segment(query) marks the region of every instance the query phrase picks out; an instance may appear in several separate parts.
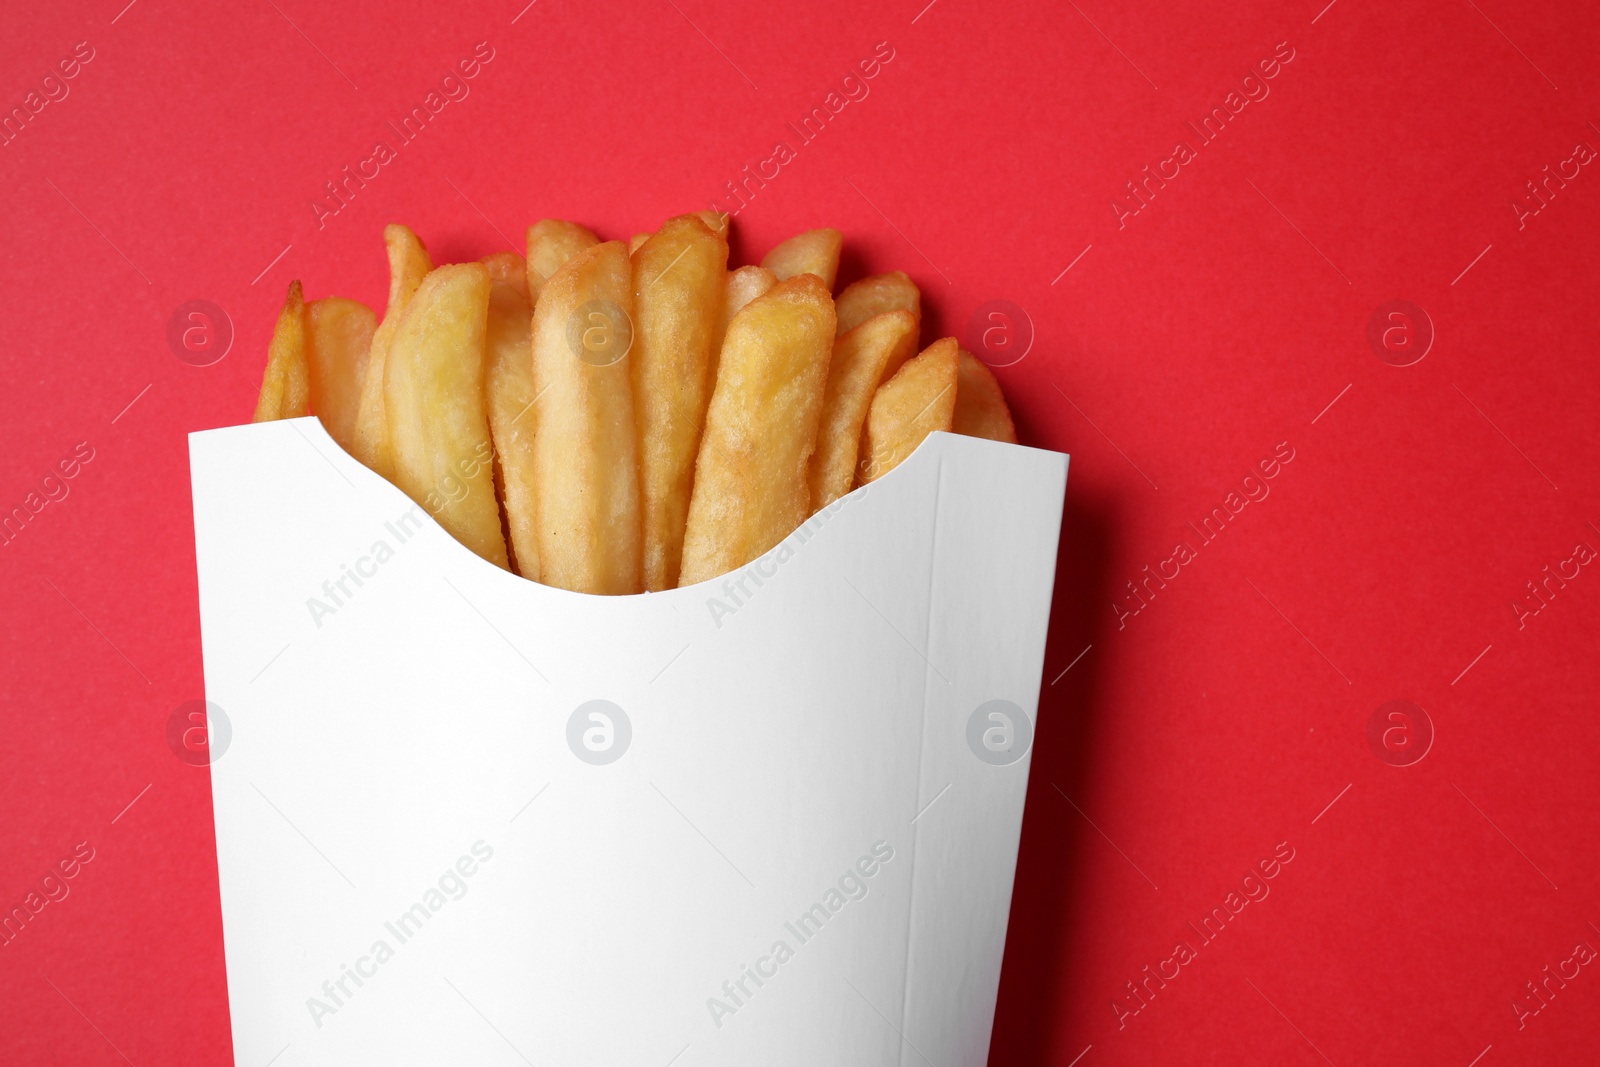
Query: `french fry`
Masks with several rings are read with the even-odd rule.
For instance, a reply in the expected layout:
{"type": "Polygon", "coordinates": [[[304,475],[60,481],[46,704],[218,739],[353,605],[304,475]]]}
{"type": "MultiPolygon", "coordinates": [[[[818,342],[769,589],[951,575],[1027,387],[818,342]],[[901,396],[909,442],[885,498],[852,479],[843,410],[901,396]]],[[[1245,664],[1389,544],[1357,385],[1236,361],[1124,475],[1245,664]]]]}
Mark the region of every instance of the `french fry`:
{"type": "Polygon", "coordinates": [[[730,323],[723,345],[716,384],[706,417],[687,522],[679,585],[704,581],[744,565],[769,550],[809,516],[811,495],[807,476],[810,457],[815,448],[835,328],[833,302],[824,282],[806,271],[751,301],[730,323]]]}
{"type": "Polygon", "coordinates": [[[717,377],[723,343],[728,327],[732,320],[749,302],[771,290],[779,282],[771,271],[759,266],[747,265],[728,272],[726,276],[725,292],[718,332],[713,344],[710,371],[710,379],[714,388],[717,377]]]}
{"type": "Polygon", "coordinates": [[[958,381],[952,429],[955,433],[1015,444],[1017,437],[1013,421],[997,379],[989,367],[965,349],[959,351],[958,381]]]}
{"type": "MultiPolygon", "coordinates": [[[[920,291],[904,272],[894,271],[861,279],[846,287],[835,300],[841,336],[876,316],[893,311],[908,311],[915,319],[915,328],[904,336],[885,362],[877,386],[891,378],[907,360],[916,354],[921,328],[920,291]]],[[[863,421],[857,455],[870,456],[863,421]]]]}
{"type": "Polygon", "coordinates": [[[491,277],[486,329],[485,393],[488,421],[495,455],[494,468],[512,571],[537,582],[540,577],[533,454],[536,420],[531,347],[531,311],[525,257],[511,252],[500,252],[482,260],[491,277]]]}
{"type": "Polygon", "coordinates": [[[309,389],[306,347],[307,319],[300,280],[294,280],[289,285],[286,300],[275,325],[253,422],[271,421],[307,415],[309,408],[309,389]]]}
{"type": "Polygon", "coordinates": [[[727,324],[748,304],[756,298],[765,294],[779,282],[771,270],[762,267],[746,265],[729,272],[726,278],[726,295],[723,310],[723,332],[726,332],[727,324]]]}
{"type": "Polygon", "coordinates": [[[577,253],[550,277],[536,303],[532,331],[534,382],[539,400],[534,448],[534,466],[541,579],[547,585],[587,593],[626,594],[643,590],[639,467],[631,376],[627,356],[632,343],[632,272],[624,243],[608,241],[577,253]]]}
{"type": "Polygon", "coordinates": [[[334,440],[348,452],[353,452],[355,424],[375,325],[374,313],[362,303],[332,296],[308,304],[308,337],[307,350],[311,409],[334,440]]]}
{"type": "Polygon", "coordinates": [[[814,513],[850,491],[854,483],[856,463],[862,442],[867,413],[891,356],[915,342],[918,323],[911,311],[895,310],[874,317],[835,339],[826,387],[816,448],[810,467],[811,509],[814,513]]]}
{"type": "Polygon", "coordinates": [[[833,288],[837,274],[842,239],[839,231],[829,228],[821,228],[804,232],[788,239],[773,248],[762,260],[761,266],[770,269],[781,282],[802,273],[811,273],[820,278],[830,293],[833,288]]]}
{"type": "Polygon", "coordinates": [[[718,235],[726,239],[729,228],[729,216],[726,212],[706,210],[696,213],[701,220],[708,228],[718,235]]]}
{"type": "Polygon", "coordinates": [[[815,512],[899,465],[936,429],[1015,444],[1018,435],[999,382],[989,367],[948,337],[918,353],[921,293],[906,273],[893,271],[860,279],[832,298],[841,249],[840,233],[827,227],[797,234],[772,249],[759,265],[728,270],[728,214],[701,210],[669,219],[656,231],[602,244],[590,230],[568,221],[543,219],[527,230],[527,256],[498,252],[477,263],[435,268],[418,237],[401,224],[384,227],[391,286],[382,320],[358,302],[333,297],[305,304],[300,281],[293,281],[273,334],[254,419],[260,421],[316,414],[338,444],[418,501],[456,538],[485,559],[527,578],[585,594],[628,594],[694,584],[742,567],[771,549],[815,512]]]}
{"type": "Polygon", "coordinates": [[[491,275],[481,263],[445,265],[429,273],[412,297],[391,340],[384,369],[384,391],[395,484],[430,512],[445,530],[478,555],[503,569],[509,565],[493,483],[493,451],[484,402],[484,363],[491,275]]]}
{"type": "Polygon", "coordinates": [[[845,333],[876,315],[895,310],[907,310],[917,317],[920,323],[920,291],[904,272],[894,271],[860,279],[842,290],[836,299],[839,334],[845,333]]]}
{"type": "Polygon", "coordinates": [[[722,313],[728,252],[725,240],[695,215],[683,215],[668,221],[633,254],[634,338],[630,358],[638,439],[642,514],[644,587],[648,592],[674,588],[678,583],[684,533],[702,427],[713,384],[712,361],[722,334],[722,313]]]}
{"type": "Polygon", "coordinates": [[[599,243],[597,237],[586,228],[565,220],[543,219],[527,230],[527,272],[530,297],[535,303],[546,282],[563,265],[580,252],[599,243]]]}
{"type": "Polygon", "coordinates": [[[384,237],[390,273],[388,302],[383,319],[373,334],[353,437],[354,453],[361,463],[392,481],[393,464],[385,405],[385,367],[387,354],[407,304],[433,265],[421,241],[407,226],[391,224],[384,228],[384,237]]]}
{"type": "Polygon", "coordinates": [[[904,310],[914,315],[917,326],[890,356],[883,369],[881,381],[890,379],[907,360],[916,354],[921,326],[920,291],[904,272],[894,271],[861,279],[844,288],[836,300],[841,335],[855,328],[873,317],[890,311],[904,310]]]}
{"type": "Polygon", "coordinates": [[[866,454],[860,463],[862,484],[869,483],[886,474],[911,454],[930,432],[952,428],[957,395],[959,346],[954,338],[943,338],[904,364],[894,376],[880,387],[873,398],[867,419],[866,454]]]}

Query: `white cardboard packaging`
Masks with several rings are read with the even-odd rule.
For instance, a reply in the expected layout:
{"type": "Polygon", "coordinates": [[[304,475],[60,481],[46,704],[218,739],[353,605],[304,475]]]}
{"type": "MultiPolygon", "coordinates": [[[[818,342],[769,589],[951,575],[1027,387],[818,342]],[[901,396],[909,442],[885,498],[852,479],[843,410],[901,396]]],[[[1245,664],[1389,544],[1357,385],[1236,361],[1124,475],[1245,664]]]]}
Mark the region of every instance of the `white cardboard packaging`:
{"type": "Polygon", "coordinates": [[[472,556],[399,491],[346,455],[312,418],[199,432],[190,441],[205,681],[212,719],[212,791],[234,1054],[241,1067],[372,1064],[708,1065],[981,1067],[987,1057],[1017,853],[1068,457],[940,432],[887,476],[820,513],[766,557],[721,580],[662,593],[613,598],[574,594],[525,581],[472,556]]]}

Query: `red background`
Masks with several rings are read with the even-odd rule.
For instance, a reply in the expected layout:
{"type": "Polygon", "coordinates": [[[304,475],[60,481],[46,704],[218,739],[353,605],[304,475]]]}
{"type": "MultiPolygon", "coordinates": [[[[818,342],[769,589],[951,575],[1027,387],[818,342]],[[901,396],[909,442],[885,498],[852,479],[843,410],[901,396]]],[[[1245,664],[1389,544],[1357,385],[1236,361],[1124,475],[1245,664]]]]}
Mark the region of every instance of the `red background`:
{"type": "Polygon", "coordinates": [[[97,856],[0,956],[0,1060],[9,1063],[227,1063],[230,1045],[207,777],[169,752],[163,734],[173,708],[202,694],[185,434],[249,417],[271,322],[286,283],[382,302],[381,224],[408,221],[441,261],[486,255],[540,216],[570,217],[622,238],[713,198],[882,40],[895,52],[870,85],[735,218],[735,255],[749,260],[797,229],[832,224],[847,234],[844,279],[898,266],[923,285],[931,340],[996,298],[1022,307],[1037,335],[1024,359],[999,371],[1026,442],[1073,454],[1042,706],[992,1057],[994,1064],[1275,1063],[1545,1064],[1590,1061],[1600,1043],[1600,968],[1586,967],[1520,1028],[1511,1000],[1600,931],[1595,640],[1600,631],[1600,578],[1587,567],[1520,628],[1512,602],[1581,541],[1600,549],[1595,350],[1600,172],[1588,165],[1521,227],[1511,201],[1582,141],[1600,149],[1595,7],[1551,2],[1121,3],[1042,5],[896,0],[866,13],[838,0],[792,5],[546,0],[454,3],[448,16],[417,4],[96,0],[11,11],[0,61],[0,97],[9,110],[84,39],[95,57],[1,154],[0,505],[9,512],[80,441],[95,457],[0,553],[1,903],[9,910],[80,840],[97,856]],[[428,129],[320,229],[308,203],[481,40],[496,56],[428,129]],[[1285,40],[1295,59],[1123,229],[1109,202],[1285,40]],[[1296,458],[1136,616],[1119,621],[1112,604],[1282,441],[1296,458]],[[1295,859],[1136,1016],[1110,1007],[1281,841],[1295,859]],[[237,329],[227,358],[197,369],[168,349],[167,317],[187,299],[215,301],[237,329]],[[1437,334],[1424,360],[1402,369],[1379,360],[1365,334],[1375,308],[1397,298],[1420,305],[1437,334]],[[1420,763],[1392,767],[1368,747],[1368,718],[1396,698],[1425,708],[1436,738],[1420,763]]]}

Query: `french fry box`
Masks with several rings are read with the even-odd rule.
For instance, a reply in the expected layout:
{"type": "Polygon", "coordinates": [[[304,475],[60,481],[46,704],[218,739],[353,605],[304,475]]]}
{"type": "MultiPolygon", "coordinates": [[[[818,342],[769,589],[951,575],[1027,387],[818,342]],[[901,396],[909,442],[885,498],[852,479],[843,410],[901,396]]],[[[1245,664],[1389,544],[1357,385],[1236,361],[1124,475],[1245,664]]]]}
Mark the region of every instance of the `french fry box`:
{"type": "Polygon", "coordinates": [[[1067,464],[1063,455],[937,432],[893,472],[826,508],[761,558],[723,578],[672,591],[616,598],[577,594],[532,583],[475,557],[406,496],[343,452],[311,417],[193,433],[190,444],[216,845],[234,1052],[238,1065],[795,1065],[984,1065],[990,1040],[1027,782],[1067,464]]]}

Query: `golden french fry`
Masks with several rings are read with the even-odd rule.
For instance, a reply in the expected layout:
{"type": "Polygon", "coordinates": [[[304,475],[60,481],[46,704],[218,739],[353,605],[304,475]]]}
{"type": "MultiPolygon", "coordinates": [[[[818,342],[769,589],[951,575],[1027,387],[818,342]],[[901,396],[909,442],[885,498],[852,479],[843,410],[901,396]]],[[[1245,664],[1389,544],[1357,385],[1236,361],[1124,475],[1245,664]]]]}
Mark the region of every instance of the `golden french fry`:
{"type": "Polygon", "coordinates": [[[748,264],[726,274],[725,296],[722,307],[722,315],[717,336],[712,347],[710,379],[714,388],[723,342],[728,326],[736,315],[751,301],[767,292],[777,284],[777,279],[769,269],[748,264]]]}
{"type": "Polygon", "coordinates": [[[836,299],[839,334],[845,333],[876,315],[895,310],[906,310],[917,316],[920,324],[920,291],[904,272],[894,271],[861,279],[844,288],[836,299]]]}
{"type": "Polygon", "coordinates": [[[485,343],[490,287],[489,271],[480,263],[446,265],[429,272],[409,302],[390,343],[384,368],[384,390],[395,484],[429,511],[445,530],[478,555],[504,569],[509,564],[493,482],[493,451],[484,402],[485,343]]]}
{"type": "MultiPolygon", "coordinates": [[[[904,272],[894,271],[861,279],[846,287],[836,299],[839,333],[843,335],[876,316],[893,311],[908,311],[915,319],[915,327],[890,354],[883,366],[879,380],[873,388],[893,377],[903,364],[917,352],[921,326],[920,291],[904,272]]],[[[859,456],[869,456],[864,421],[858,451],[859,456]]]]}
{"type": "Polygon", "coordinates": [[[643,590],[639,465],[631,376],[627,358],[632,342],[632,271],[624,244],[613,241],[580,251],[549,278],[536,303],[532,331],[534,380],[538,401],[534,456],[541,580],[546,584],[582,593],[632,594],[643,590]]]}
{"type": "Polygon", "coordinates": [[[771,270],[762,267],[746,265],[728,273],[726,279],[726,293],[723,311],[723,330],[725,334],[728,323],[748,304],[756,298],[765,294],[779,282],[771,270]]]}
{"type": "Polygon", "coordinates": [[[908,311],[896,310],[872,318],[835,339],[825,392],[816,450],[810,466],[811,506],[813,513],[849,492],[854,483],[857,457],[861,447],[866,416],[890,358],[908,344],[915,346],[917,319],[908,311]]]}
{"type": "Polygon", "coordinates": [[[762,261],[761,265],[773,271],[780,282],[802,273],[810,273],[819,277],[831,293],[836,279],[842,240],[839,231],[829,228],[821,228],[804,232],[788,239],[773,248],[762,261]]]}
{"type": "Polygon", "coordinates": [[[696,213],[701,220],[710,230],[726,239],[729,228],[729,216],[726,212],[706,210],[696,213]]]}
{"type": "Polygon", "coordinates": [[[353,453],[355,424],[375,325],[375,317],[371,309],[356,301],[332,296],[308,304],[308,342],[307,347],[311,409],[338,445],[353,453]]]}
{"type": "Polygon", "coordinates": [[[597,237],[586,228],[565,220],[543,219],[527,230],[527,272],[530,297],[535,302],[546,283],[560,267],[580,252],[599,243],[597,237]]]}
{"type": "Polygon", "coordinates": [[[958,381],[952,429],[955,433],[1016,444],[1017,437],[1013,421],[999,384],[990,368],[965,349],[959,351],[958,381]]]}
{"type": "Polygon", "coordinates": [[[309,407],[309,390],[306,345],[307,323],[301,283],[295,279],[289,285],[286,300],[275,325],[253,422],[262,422],[307,415],[309,407]]]}
{"type": "Polygon", "coordinates": [[[638,250],[652,235],[649,232],[635,233],[630,240],[628,246],[628,251],[630,256],[638,250]]]}
{"type": "Polygon", "coordinates": [[[867,419],[866,454],[860,463],[862,484],[868,483],[886,474],[911,454],[930,432],[952,429],[957,393],[959,346],[954,338],[943,338],[904,364],[894,377],[880,387],[873,399],[867,419]]]}
{"type": "Polygon", "coordinates": [[[643,544],[644,587],[648,592],[674,588],[678,583],[684,533],[702,427],[712,388],[713,346],[720,342],[728,249],[725,240],[692,214],[668,220],[633,256],[634,336],[630,357],[639,448],[643,544]]]}
{"type": "Polygon", "coordinates": [[[494,286],[507,286],[516,295],[529,302],[531,316],[531,297],[528,286],[525,257],[513,251],[502,251],[485,256],[481,261],[489,272],[491,283],[491,306],[494,286]]]}
{"type": "Polygon", "coordinates": [[[421,241],[407,226],[392,224],[385,226],[384,237],[390,273],[388,302],[383,319],[373,334],[353,436],[354,455],[369,468],[392,481],[393,464],[385,404],[385,366],[387,354],[407,304],[432,267],[431,259],[421,241]]]}
{"type": "Polygon", "coordinates": [[[833,302],[823,281],[807,272],[782,283],[749,303],[729,324],[702,438],[686,528],[680,586],[701,582],[746,564],[773,547],[809,516],[811,494],[807,477],[809,460],[815,447],[835,329],[833,302]]]}
{"type": "Polygon", "coordinates": [[[486,329],[485,398],[494,454],[494,469],[512,571],[535,582],[540,578],[533,452],[536,423],[531,345],[532,312],[524,256],[502,251],[482,260],[491,277],[486,329]]]}

